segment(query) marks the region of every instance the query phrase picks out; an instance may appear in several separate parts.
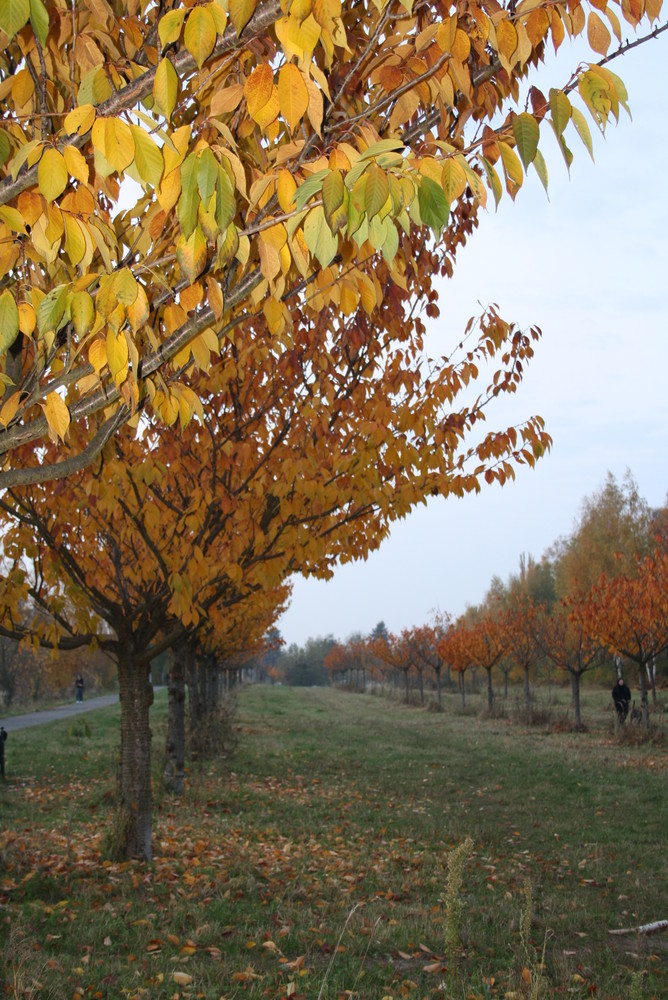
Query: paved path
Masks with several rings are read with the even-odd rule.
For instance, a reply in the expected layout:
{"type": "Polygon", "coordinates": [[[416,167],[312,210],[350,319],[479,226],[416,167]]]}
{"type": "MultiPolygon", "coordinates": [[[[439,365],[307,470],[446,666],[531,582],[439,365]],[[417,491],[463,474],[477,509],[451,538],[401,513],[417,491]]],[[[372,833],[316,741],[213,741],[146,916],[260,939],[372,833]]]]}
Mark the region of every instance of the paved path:
{"type": "Polygon", "coordinates": [[[7,732],[14,731],[73,717],[97,709],[109,706],[118,702],[118,695],[108,695],[85,699],[82,704],[75,704],[74,702],[51,709],[8,718],[2,722],[7,732]]]}

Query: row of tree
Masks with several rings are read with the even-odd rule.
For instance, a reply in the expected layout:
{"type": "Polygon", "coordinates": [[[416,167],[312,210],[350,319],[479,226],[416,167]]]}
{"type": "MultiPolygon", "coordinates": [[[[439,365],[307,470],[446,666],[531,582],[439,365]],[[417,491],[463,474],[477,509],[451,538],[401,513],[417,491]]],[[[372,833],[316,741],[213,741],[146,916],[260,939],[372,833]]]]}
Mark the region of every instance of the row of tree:
{"type": "Polygon", "coordinates": [[[481,606],[471,607],[456,621],[439,614],[433,624],[404,630],[399,636],[378,628],[371,636],[335,645],[324,662],[333,682],[364,689],[368,681],[384,686],[390,676],[395,684],[401,677],[407,698],[413,685],[424,701],[425,678],[441,700],[442,679],[455,673],[464,702],[467,672],[479,671],[486,675],[488,710],[494,707],[493,673],[503,676],[504,694],[507,698],[509,677],[522,679],[525,707],[530,712],[532,701],[532,682],[546,671],[556,672],[570,682],[575,723],[581,729],[580,685],[583,677],[613,663],[618,673],[623,664],[634,664],[640,689],[640,704],[645,727],[649,720],[649,692],[656,705],[657,663],[668,648],[668,507],[652,512],[641,498],[630,472],[620,486],[610,473],[602,489],[583,502],[579,520],[570,538],[559,540],[540,563],[522,558],[519,572],[505,584],[495,578],[481,606]]]}
{"type": "MultiPolygon", "coordinates": [[[[56,650],[100,648],[116,662],[121,705],[121,845],[127,856],[151,858],[150,661],[168,649],[175,654],[170,687],[170,772],[180,785],[183,685],[190,678],[192,704],[215,705],[218,666],[259,648],[288,595],[291,572],[327,575],[334,563],[364,556],[382,542],[392,523],[428,495],[457,496],[512,476],[517,464],[533,464],[551,443],[540,419],[477,436],[497,395],[515,391],[540,335],[519,331],[490,308],[446,357],[431,361],[423,356],[424,315],[437,317],[435,280],[451,274],[457,251],[473,233],[488,194],[516,196],[531,165],[546,183],[541,134],[551,128],[568,163],[572,157],[565,135],[593,145],[584,112],[602,130],[626,103],[624,85],[606,64],[612,37],[595,3],[474,6],[468,0],[359,4],[331,0],[290,6],[275,0],[231,4],[85,0],[65,10],[60,0],[0,3],[0,350],[3,396],[0,408],[3,576],[0,586],[0,626],[4,636],[56,650]],[[547,45],[584,32],[599,63],[581,68],[577,89],[532,90],[525,110],[515,108],[520,85],[542,60],[547,45]],[[472,397],[465,391],[490,364],[494,372],[472,397]]],[[[645,0],[619,10],[632,27],[656,20],[661,3],[645,0]]],[[[619,18],[607,7],[605,15],[623,50],[619,18]]]]}

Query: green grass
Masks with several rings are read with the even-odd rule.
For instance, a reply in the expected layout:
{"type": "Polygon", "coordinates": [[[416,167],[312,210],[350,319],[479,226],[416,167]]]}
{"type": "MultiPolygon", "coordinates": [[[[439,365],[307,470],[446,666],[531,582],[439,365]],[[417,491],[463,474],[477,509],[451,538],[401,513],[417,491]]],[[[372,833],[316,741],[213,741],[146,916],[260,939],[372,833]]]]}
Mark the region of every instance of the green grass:
{"type": "Polygon", "coordinates": [[[284,688],[246,688],[239,702],[240,743],[232,762],[201,762],[192,767],[182,801],[161,795],[159,781],[165,722],[165,694],[158,695],[153,712],[156,799],[153,866],[112,864],[104,859],[104,843],[114,815],[119,708],[96,712],[78,720],[12,733],[7,745],[8,784],[1,790],[0,923],[5,996],[17,997],[281,998],[423,998],[550,997],[649,998],[665,995],[666,936],[612,938],[607,931],[666,917],[667,754],[659,745],[618,744],[601,709],[608,697],[587,692],[584,715],[592,730],[580,735],[519,726],[504,721],[458,715],[457,696],[446,697],[446,711],[436,714],[374,697],[284,688]],[[464,868],[458,920],[460,948],[446,946],[448,854],[470,834],[474,850],[464,868]],[[532,893],[531,922],[527,932],[527,886],[532,893]]]}

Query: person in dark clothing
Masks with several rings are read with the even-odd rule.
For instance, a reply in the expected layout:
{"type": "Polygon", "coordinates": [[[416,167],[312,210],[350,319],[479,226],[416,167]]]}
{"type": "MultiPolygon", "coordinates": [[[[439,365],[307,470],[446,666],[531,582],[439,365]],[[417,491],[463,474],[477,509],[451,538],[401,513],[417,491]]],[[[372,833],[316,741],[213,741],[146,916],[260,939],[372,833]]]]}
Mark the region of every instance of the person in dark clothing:
{"type": "Polygon", "coordinates": [[[622,677],[620,677],[612,690],[612,696],[619,722],[622,723],[626,720],[628,714],[631,697],[631,692],[629,688],[622,677]]]}
{"type": "Polygon", "coordinates": [[[5,743],[7,739],[7,733],[3,726],[0,726],[0,775],[3,781],[5,778],[5,743]]]}
{"type": "Polygon", "coordinates": [[[82,675],[78,675],[75,682],[76,702],[81,704],[83,701],[84,681],[82,675]]]}

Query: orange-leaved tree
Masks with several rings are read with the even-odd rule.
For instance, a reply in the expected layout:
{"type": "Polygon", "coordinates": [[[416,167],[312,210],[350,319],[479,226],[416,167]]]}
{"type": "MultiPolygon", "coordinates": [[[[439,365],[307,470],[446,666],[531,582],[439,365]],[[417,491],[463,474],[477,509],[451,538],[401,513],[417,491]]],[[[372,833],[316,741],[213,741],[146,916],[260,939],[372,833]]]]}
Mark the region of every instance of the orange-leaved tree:
{"type": "Polygon", "coordinates": [[[571,684],[572,702],[575,717],[576,729],[581,730],[582,726],[580,692],[581,678],[588,671],[598,666],[603,660],[605,651],[604,647],[584,615],[577,609],[574,615],[571,609],[578,606],[583,599],[582,594],[579,600],[575,596],[571,597],[571,603],[561,602],[553,607],[549,613],[543,608],[537,608],[532,623],[533,634],[540,650],[559,670],[569,675],[571,684]]]}
{"type": "Polygon", "coordinates": [[[632,577],[622,574],[610,578],[603,576],[582,602],[572,602],[572,614],[575,621],[579,622],[615,655],[626,658],[637,664],[640,688],[643,724],[646,729],[649,722],[648,682],[653,682],[652,665],[657,657],[668,648],[668,552],[660,546],[653,554],[638,562],[637,571],[632,577]]]}
{"type": "MultiPolygon", "coordinates": [[[[292,333],[296,309],[316,332],[322,308],[328,307],[326,335],[320,335],[313,362],[323,364],[340,325],[358,309],[369,319],[360,336],[419,350],[414,324],[406,335],[400,311],[390,323],[381,308],[419,272],[428,313],[436,313],[430,274],[451,271],[454,252],[470,232],[488,196],[516,195],[531,167],[548,182],[540,143],[551,127],[568,162],[572,135],[593,146],[584,110],[601,130],[626,104],[626,89],[607,64],[614,37],[622,45],[621,17],[633,28],[656,21],[662,0],[607,4],[545,1],[491,5],[385,0],[363,6],[340,0],[197,2],[9,0],[0,4],[0,343],[5,391],[0,410],[1,487],[65,476],[91,462],[122,424],[153,414],[166,423],[190,420],[198,405],[184,373],[192,354],[206,368],[209,352],[227,354],[236,329],[261,316],[271,333],[275,355],[293,354],[297,366],[311,363],[292,333]],[[516,110],[519,83],[534,72],[548,48],[585,33],[596,60],[546,94],[533,86],[525,108],[516,110]],[[415,254],[417,235],[430,240],[436,259],[415,254]],[[40,450],[49,437],[60,445],[48,454],[40,450]]],[[[457,422],[441,429],[446,439],[460,430],[457,422]]]]}

